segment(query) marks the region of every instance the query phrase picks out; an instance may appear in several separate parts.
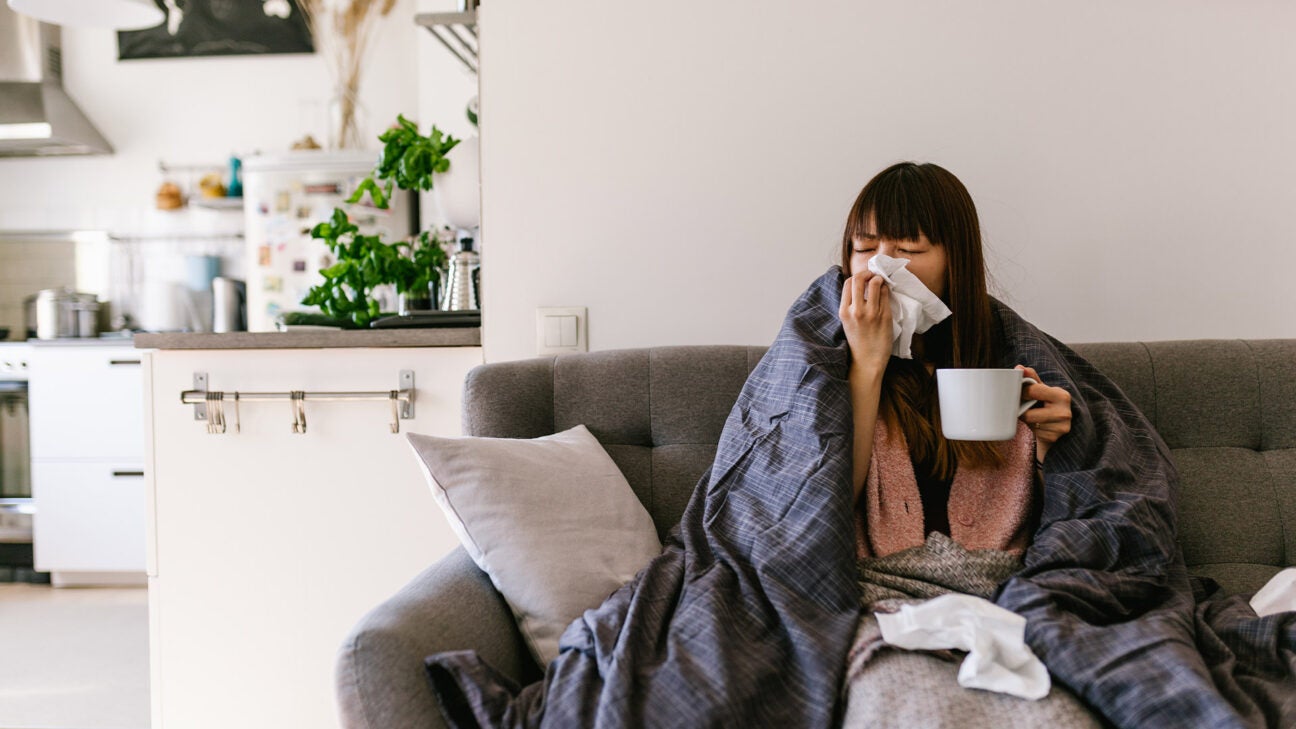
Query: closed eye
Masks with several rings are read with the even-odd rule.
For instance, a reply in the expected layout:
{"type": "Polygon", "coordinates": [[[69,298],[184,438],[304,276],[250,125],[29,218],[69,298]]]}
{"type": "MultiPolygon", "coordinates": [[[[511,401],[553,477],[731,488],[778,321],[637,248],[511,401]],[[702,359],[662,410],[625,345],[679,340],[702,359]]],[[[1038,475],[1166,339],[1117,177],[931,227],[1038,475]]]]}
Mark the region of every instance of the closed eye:
{"type": "Polygon", "coordinates": [[[871,253],[876,250],[873,248],[866,249],[853,249],[853,253],[871,253]]]}

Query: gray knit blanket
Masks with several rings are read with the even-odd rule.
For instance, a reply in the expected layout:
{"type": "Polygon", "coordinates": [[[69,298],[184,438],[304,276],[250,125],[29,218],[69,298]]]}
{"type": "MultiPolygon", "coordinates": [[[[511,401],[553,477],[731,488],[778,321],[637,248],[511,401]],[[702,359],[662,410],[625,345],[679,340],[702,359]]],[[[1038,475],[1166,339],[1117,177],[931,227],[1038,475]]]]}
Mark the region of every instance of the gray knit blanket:
{"type": "Polygon", "coordinates": [[[1100,727],[1090,711],[1069,690],[1056,685],[1045,699],[1034,701],[959,686],[957,680],[958,663],[964,654],[958,651],[904,651],[884,642],[875,612],[896,612],[902,605],[919,603],[938,596],[956,592],[992,600],[997,588],[1023,566],[1020,557],[1014,553],[996,550],[967,550],[942,533],[932,532],[923,545],[886,556],[860,560],[859,573],[862,612],[848,658],[843,691],[845,710],[842,729],[862,729],[866,727],[948,727],[997,729],[1001,727],[1100,727]]]}

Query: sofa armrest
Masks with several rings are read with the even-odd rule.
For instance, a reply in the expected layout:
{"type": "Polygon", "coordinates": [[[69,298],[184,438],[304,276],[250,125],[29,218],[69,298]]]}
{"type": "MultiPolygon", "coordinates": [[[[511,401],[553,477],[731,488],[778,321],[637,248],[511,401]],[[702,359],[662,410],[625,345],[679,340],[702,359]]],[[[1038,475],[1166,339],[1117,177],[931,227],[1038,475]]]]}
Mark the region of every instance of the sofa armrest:
{"type": "Polygon", "coordinates": [[[341,725],[346,729],[399,729],[405,727],[445,727],[425,668],[424,659],[431,654],[449,650],[474,649],[495,668],[519,682],[534,677],[539,671],[522,639],[508,605],[461,547],[410,580],[400,591],[365,615],[349,634],[339,650],[336,667],[336,697],[341,725]]]}

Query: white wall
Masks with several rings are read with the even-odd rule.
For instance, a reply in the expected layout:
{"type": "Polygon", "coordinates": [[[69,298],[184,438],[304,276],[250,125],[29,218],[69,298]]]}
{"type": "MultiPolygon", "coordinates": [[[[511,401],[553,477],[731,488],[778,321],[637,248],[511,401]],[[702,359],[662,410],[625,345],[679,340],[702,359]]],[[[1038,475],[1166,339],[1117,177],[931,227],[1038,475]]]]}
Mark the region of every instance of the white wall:
{"type": "MultiPolygon", "coordinates": [[[[0,229],[76,228],[132,226],[140,213],[153,206],[154,193],[164,178],[158,170],[159,159],[172,164],[226,164],[230,155],[282,151],[307,132],[326,144],[325,114],[332,86],[323,58],[317,54],[206,57],[172,60],[117,61],[116,33],[106,29],[64,28],[63,33],[65,88],[114,147],[115,155],[58,159],[0,159],[0,229]]],[[[379,146],[375,136],[402,112],[417,117],[420,88],[420,49],[425,32],[414,26],[415,0],[401,0],[377,27],[360,93],[375,151],[379,146]]],[[[429,65],[433,80],[422,81],[422,88],[433,87],[441,66],[429,65]]],[[[453,6],[453,0],[421,0],[424,5],[453,6]]]]}
{"type": "Polygon", "coordinates": [[[632,4],[577,0],[556,3],[492,0],[482,12],[483,270],[486,357],[493,361],[533,356],[536,306],[589,306],[591,349],[693,343],[769,344],[792,298],[834,261],[846,211],[863,184],[882,167],[902,159],[937,162],[961,177],[977,200],[998,292],[1025,316],[1065,341],[1296,336],[1296,256],[1290,214],[1296,207],[1296,5],[1279,1],[1160,0],[1041,3],[1030,0],[790,3],[729,1],[632,4]]]}
{"type": "MultiPolygon", "coordinates": [[[[418,115],[417,120],[424,134],[432,125],[462,140],[478,133],[468,120],[466,112],[468,101],[478,94],[476,75],[472,73],[426,30],[420,28],[417,34],[418,115]]],[[[421,199],[424,226],[434,225],[442,219],[433,193],[424,193],[421,199]]],[[[458,10],[457,0],[418,0],[419,12],[448,12],[458,10]]]]}

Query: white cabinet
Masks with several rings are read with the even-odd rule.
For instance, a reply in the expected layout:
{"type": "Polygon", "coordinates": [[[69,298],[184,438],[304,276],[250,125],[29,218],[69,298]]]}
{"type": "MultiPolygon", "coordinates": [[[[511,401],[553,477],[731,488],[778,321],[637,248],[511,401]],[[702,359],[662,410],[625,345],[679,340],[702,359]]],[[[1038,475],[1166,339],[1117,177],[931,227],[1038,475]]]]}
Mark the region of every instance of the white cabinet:
{"type": "Polygon", "coordinates": [[[143,354],[129,345],[120,346],[59,344],[35,347],[30,361],[31,453],[33,460],[62,459],[132,459],[137,466],[143,459],[143,409],[141,363],[143,354]]]}
{"type": "Polygon", "coordinates": [[[428,488],[404,433],[459,434],[463,379],[469,369],[482,362],[482,348],[474,347],[196,350],[155,350],[146,354],[144,371],[149,402],[148,432],[149,578],[153,729],[337,727],[333,690],[335,654],[350,627],[365,613],[458,544],[428,488]],[[205,373],[208,389],[228,392],[340,392],[397,390],[401,370],[414,371],[415,418],[400,421],[401,434],[390,433],[391,409],[388,402],[305,402],[306,433],[293,433],[293,413],[288,401],[241,401],[237,416],[229,398],[225,403],[226,433],[212,435],[179,395],[194,386],[194,373],[205,373]]]}
{"type": "Polygon", "coordinates": [[[33,527],[35,567],[51,573],[55,585],[144,582],[146,529],[144,491],[144,449],[142,353],[128,344],[107,344],[92,340],[84,344],[59,343],[34,346],[29,362],[30,438],[32,462],[32,493],[36,511],[33,527]]]}
{"type": "Polygon", "coordinates": [[[68,572],[144,572],[146,529],[144,502],[144,473],[141,464],[117,464],[105,462],[34,461],[32,471],[34,480],[39,486],[39,499],[34,527],[38,569],[68,572]]]}

